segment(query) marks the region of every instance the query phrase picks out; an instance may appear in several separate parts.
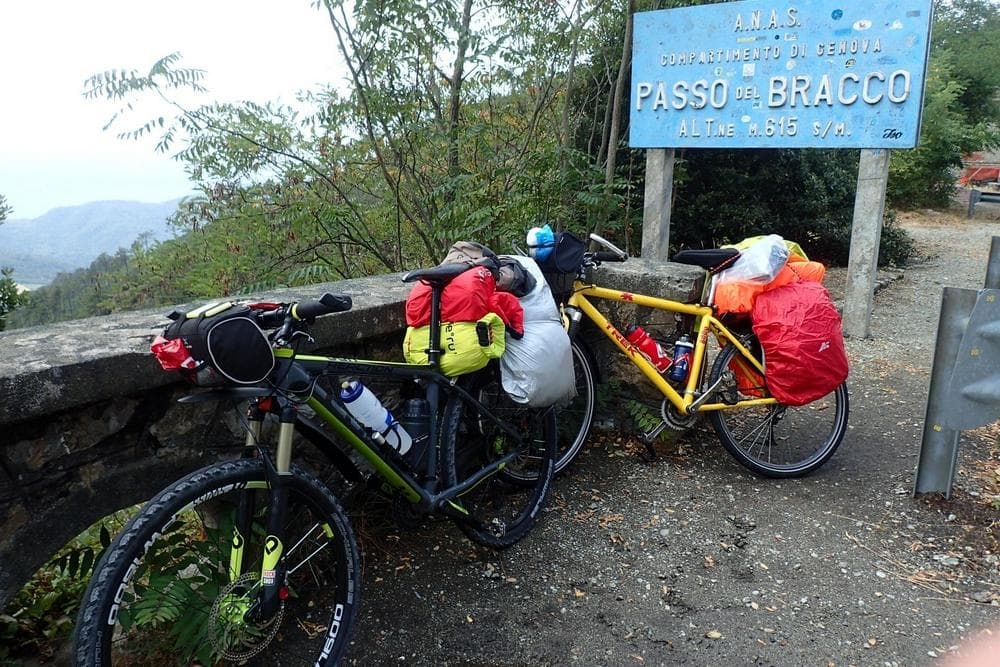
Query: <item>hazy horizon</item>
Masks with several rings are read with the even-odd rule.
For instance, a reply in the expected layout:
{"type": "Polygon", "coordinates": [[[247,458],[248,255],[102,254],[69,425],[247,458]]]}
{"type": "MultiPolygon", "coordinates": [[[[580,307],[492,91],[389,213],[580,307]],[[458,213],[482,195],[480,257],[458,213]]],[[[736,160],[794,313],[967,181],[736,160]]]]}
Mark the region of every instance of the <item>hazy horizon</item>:
{"type": "Polygon", "coordinates": [[[147,70],[156,60],[176,51],[183,55],[178,66],[205,69],[204,85],[210,92],[189,102],[193,104],[242,100],[295,102],[295,92],[325,84],[340,85],[342,67],[327,17],[304,0],[276,4],[267,0],[176,0],[168,8],[119,0],[98,0],[92,3],[0,3],[0,24],[7,28],[0,44],[0,85],[7,101],[0,109],[0,192],[13,210],[10,219],[34,219],[55,208],[109,200],[163,202],[188,194],[193,188],[180,163],[154,151],[155,141],[127,142],[117,139],[117,132],[171,112],[142,102],[126,125],[106,131],[101,129],[119,107],[114,103],[83,99],[85,79],[105,70],[147,70]]]}

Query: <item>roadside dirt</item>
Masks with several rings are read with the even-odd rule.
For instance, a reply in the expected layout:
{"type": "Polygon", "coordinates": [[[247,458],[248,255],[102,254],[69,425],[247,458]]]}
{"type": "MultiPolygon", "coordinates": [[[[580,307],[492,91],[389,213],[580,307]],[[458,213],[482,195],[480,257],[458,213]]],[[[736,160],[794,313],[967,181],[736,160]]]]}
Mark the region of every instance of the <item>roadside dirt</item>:
{"type": "MultiPolygon", "coordinates": [[[[898,275],[890,272],[877,296],[871,339],[847,341],[851,363],[851,427],[843,446],[823,469],[804,480],[774,481],[753,476],[729,458],[709,428],[695,428],[675,445],[660,447],[656,463],[642,462],[628,438],[598,437],[558,483],[542,524],[520,544],[500,554],[473,547],[451,524],[440,522],[403,532],[385,525],[383,515],[373,512],[354,518],[364,548],[363,610],[350,655],[349,664],[468,665],[932,665],[992,625],[1000,636],[1000,432],[996,425],[963,434],[958,475],[952,498],[912,495],[943,286],[981,288],[992,236],[1000,233],[1000,206],[983,206],[967,221],[961,205],[950,213],[900,213],[899,220],[915,237],[918,258],[898,275]]],[[[842,289],[843,270],[831,270],[828,284],[836,298],[842,289]]]]}

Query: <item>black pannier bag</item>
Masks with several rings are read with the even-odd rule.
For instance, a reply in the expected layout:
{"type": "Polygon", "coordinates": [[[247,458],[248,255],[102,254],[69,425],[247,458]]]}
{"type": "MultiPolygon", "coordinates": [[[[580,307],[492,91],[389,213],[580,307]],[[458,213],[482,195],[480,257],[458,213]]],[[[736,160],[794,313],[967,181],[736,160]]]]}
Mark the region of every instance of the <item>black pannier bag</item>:
{"type": "Polygon", "coordinates": [[[266,336],[251,316],[248,305],[229,302],[208,304],[188,313],[173,312],[168,316],[175,320],[152,345],[152,350],[166,370],[181,370],[193,383],[202,386],[231,383],[249,385],[261,383],[273,370],[275,361],[272,347],[266,336]],[[182,350],[177,341],[184,345],[182,350]]]}
{"type": "Polygon", "coordinates": [[[538,260],[536,249],[536,261],[552,291],[555,298],[560,300],[570,293],[586,251],[586,241],[569,232],[556,232],[551,250],[543,259],[538,260]]]}

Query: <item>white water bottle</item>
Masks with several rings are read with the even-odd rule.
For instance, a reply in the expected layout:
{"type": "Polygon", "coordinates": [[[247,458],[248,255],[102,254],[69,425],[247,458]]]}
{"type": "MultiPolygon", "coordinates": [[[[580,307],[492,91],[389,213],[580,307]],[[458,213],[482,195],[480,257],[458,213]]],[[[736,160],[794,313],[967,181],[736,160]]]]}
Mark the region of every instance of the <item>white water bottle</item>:
{"type": "Polygon", "coordinates": [[[390,411],[386,409],[375,395],[359,381],[353,380],[342,384],[340,396],[349,412],[365,426],[371,429],[376,434],[375,439],[381,438],[400,454],[406,454],[411,446],[411,437],[396,420],[390,411]]]}

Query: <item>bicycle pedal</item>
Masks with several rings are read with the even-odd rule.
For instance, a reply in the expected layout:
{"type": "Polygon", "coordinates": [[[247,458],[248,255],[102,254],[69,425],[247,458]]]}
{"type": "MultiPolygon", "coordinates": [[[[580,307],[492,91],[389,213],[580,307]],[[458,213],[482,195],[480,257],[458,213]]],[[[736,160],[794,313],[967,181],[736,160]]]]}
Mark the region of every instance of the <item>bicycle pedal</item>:
{"type": "Polygon", "coordinates": [[[662,421],[650,431],[642,433],[641,439],[648,445],[654,441],[667,426],[666,421],[662,421]]]}

